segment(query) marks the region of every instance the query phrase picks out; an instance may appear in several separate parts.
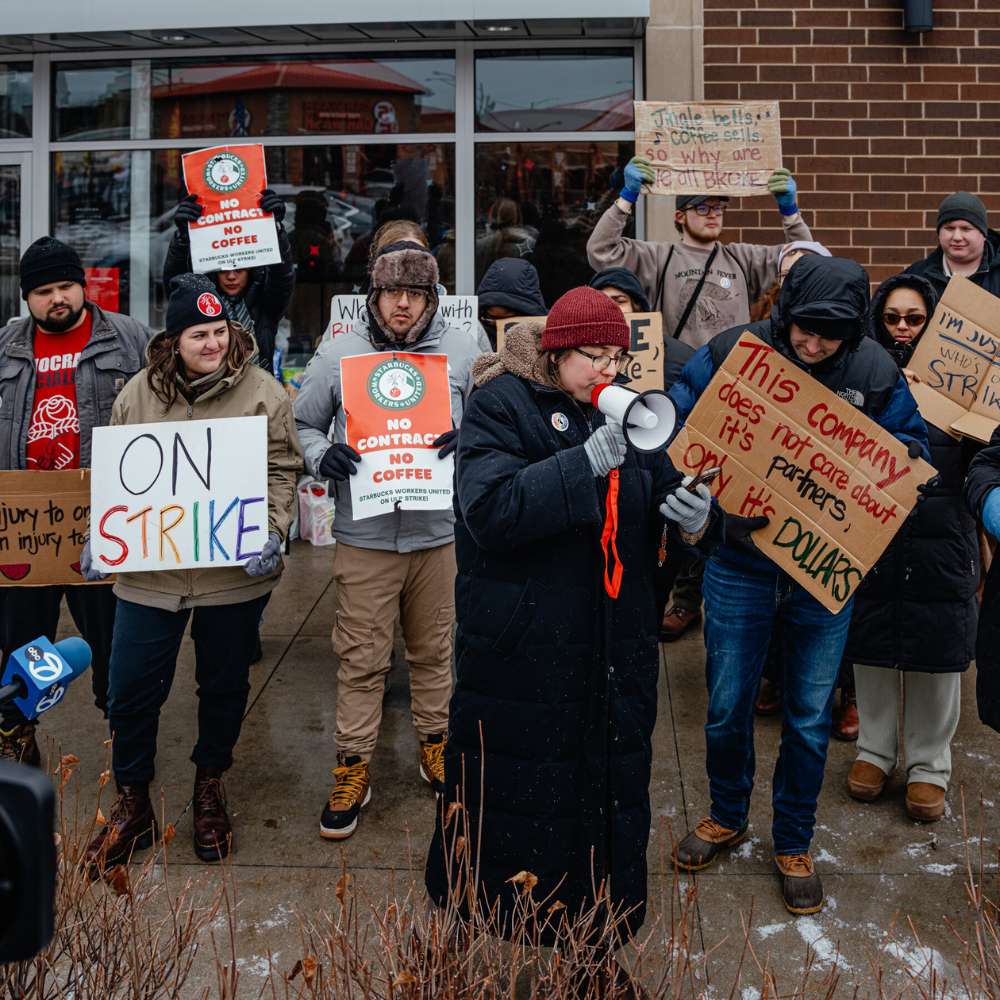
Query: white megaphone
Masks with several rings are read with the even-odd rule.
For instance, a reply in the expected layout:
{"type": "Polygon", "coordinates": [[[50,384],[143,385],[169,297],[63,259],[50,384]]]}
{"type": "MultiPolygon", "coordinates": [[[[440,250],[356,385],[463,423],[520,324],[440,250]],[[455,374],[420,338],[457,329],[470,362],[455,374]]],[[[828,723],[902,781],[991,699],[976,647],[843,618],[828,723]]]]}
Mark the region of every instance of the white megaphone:
{"type": "Polygon", "coordinates": [[[676,423],[676,409],[665,391],[651,390],[639,393],[614,383],[596,386],[591,393],[592,404],[609,418],[619,422],[623,427],[627,442],[639,452],[654,452],[665,446],[672,434],[676,423]]]}

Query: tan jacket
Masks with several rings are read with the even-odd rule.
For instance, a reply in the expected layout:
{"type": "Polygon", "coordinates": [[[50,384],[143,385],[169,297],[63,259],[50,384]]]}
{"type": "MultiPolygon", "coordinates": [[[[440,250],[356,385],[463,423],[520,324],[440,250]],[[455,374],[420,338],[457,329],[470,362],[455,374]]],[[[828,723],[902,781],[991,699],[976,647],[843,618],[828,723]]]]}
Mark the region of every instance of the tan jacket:
{"type": "MultiPolygon", "coordinates": [[[[647,293],[652,309],[661,311],[664,319],[664,337],[672,336],[703,272],[711,251],[680,243],[652,242],[625,238],[622,233],[631,216],[614,202],[601,216],[587,244],[588,262],[597,271],[620,265],[634,272],[647,293]]],[[[768,246],[738,243],[720,244],[701,292],[680,336],[680,341],[697,349],[725,330],[750,321],[750,305],[777,281],[778,259],[782,244],[768,246]]],[[[782,217],[785,242],[812,239],[801,214],[782,217]]]]}
{"type": "MultiPolygon", "coordinates": [[[[112,410],[111,425],[117,425],[260,415],[268,416],[268,529],[285,538],[293,518],[297,480],[303,469],[303,459],[288,396],[275,379],[249,360],[240,371],[217,382],[192,404],[179,395],[169,408],[150,390],[144,369],[131,379],[119,395],[112,410]]],[[[241,565],[206,569],[123,573],[117,576],[114,588],[116,596],[143,605],[175,611],[198,606],[241,603],[269,593],[277,584],[281,571],[269,577],[249,577],[241,565]]]]}

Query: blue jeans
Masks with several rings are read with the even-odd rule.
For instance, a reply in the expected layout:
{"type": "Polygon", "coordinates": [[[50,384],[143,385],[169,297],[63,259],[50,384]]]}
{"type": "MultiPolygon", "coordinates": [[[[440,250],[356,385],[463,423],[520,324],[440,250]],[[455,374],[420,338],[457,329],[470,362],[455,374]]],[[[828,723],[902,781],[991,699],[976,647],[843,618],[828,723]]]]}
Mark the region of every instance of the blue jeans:
{"type": "MultiPolygon", "coordinates": [[[[112,766],[115,777],[121,785],[146,784],[153,779],[160,709],[170,693],[181,641],[192,610],[169,611],[119,599],[115,618],[109,681],[109,722],[112,738],[112,766]]],[[[195,607],[191,632],[195,648],[198,704],[198,739],[190,759],[198,766],[226,770],[232,765],[232,752],[238,738],[250,688],[249,667],[255,648],[259,621],[267,598],[263,597],[240,603],[195,607]]]]}
{"type": "Polygon", "coordinates": [[[773,780],[773,843],[776,854],[789,854],[808,851],[814,827],[816,806],[823,779],[831,722],[832,699],[851,618],[851,601],[835,616],[778,569],[758,571],[712,559],[707,564],[704,580],[706,665],[709,706],[706,727],[707,765],[712,803],[711,817],[726,828],[740,829],[747,820],[755,770],[753,704],[774,628],[780,623],[779,656],[783,671],[784,719],[779,753],[773,780]]]}

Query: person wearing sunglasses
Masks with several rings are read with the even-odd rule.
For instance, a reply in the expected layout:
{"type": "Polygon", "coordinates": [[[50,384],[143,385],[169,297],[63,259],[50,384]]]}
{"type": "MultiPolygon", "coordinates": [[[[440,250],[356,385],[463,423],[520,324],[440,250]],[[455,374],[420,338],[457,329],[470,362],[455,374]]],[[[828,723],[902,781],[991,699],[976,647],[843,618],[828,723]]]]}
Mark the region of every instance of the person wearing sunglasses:
{"type": "MultiPolygon", "coordinates": [[[[848,793],[859,801],[870,802],[881,796],[892,773],[905,756],[906,810],[912,819],[929,822],[942,818],[951,772],[950,743],[959,721],[961,677],[974,655],[977,620],[976,592],[979,580],[979,550],[975,518],[966,510],[962,492],[967,470],[979,446],[967,439],[957,439],[928,421],[931,461],[939,475],[921,490],[921,499],[857,591],[845,657],[854,663],[859,729],[856,758],[847,778],[848,793]]],[[[934,311],[937,299],[931,283],[918,275],[904,274],[886,280],[877,291],[872,302],[870,332],[904,371],[934,311]]]]}
{"type": "Polygon", "coordinates": [[[810,231],[798,210],[796,181],[786,169],[777,170],[768,179],[768,189],[776,200],[784,231],[784,242],[771,246],[722,242],[728,198],[701,192],[676,196],[674,220],[679,239],[675,242],[641,241],[623,236],[643,187],[656,177],[651,162],[635,156],[624,169],[624,184],[615,202],[604,212],[589,239],[586,249],[590,265],[596,270],[622,266],[635,273],[653,309],[663,313],[665,334],[698,348],[724,330],[750,320],[750,304],[777,280],[779,254],[784,243],[794,240],[811,240],[810,231]]]}
{"type": "MultiPolygon", "coordinates": [[[[550,944],[553,931],[599,904],[614,912],[623,938],[643,924],[647,891],[646,855],[651,821],[649,790],[659,664],[654,576],[663,515],[675,525],[674,540],[705,544],[717,529],[742,536],[767,519],[730,518],[711,502],[707,486],[688,491],[664,449],[644,454],[627,445],[622,426],[591,405],[593,389],[610,384],[628,360],[629,328],[619,307],[593,288],[577,287],[558,298],[544,323],[518,323],[508,332],[502,351],[484,355],[473,367],[475,382],[457,448],[456,543],[458,552],[456,678],[445,758],[446,781],[425,871],[428,893],[438,905],[482,906],[497,934],[520,939],[521,930],[550,944]],[[540,913],[522,915],[524,897],[514,875],[523,869],[538,879],[531,898],[546,901],[540,913]],[[562,914],[548,921],[545,912],[556,898],[563,904],[562,914]]],[[[604,970],[627,994],[624,971],[609,961],[604,970]]]]}
{"type": "Polygon", "coordinates": [[[957,192],[943,199],[939,207],[936,224],[938,245],[926,258],[911,265],[905,272],[927,278],[940,298],[952,275],[962,275],[992,294],[1000,296],[1000,234],[989,227],[986,207],[978,197],[967,192],[957,192]]]}

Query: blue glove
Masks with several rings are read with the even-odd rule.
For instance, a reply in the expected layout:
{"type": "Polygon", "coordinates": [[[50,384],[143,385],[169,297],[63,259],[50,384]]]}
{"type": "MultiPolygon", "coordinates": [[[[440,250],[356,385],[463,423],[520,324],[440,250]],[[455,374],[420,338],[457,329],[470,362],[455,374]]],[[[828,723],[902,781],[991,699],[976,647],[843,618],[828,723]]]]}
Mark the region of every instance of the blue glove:
{"type": "Polygon", "coordinates": [[[985,529],[995,538],[1000,538],[1000,488],[993,488],[988,495],[982,507],[982,522],[985,529]]]}
{"type": "Polygon", "coordinates": [[[280,566],[282,561],[281,553],[282,545],[282,539],[277,533],[271,532],[260,553],[250,558],[244,567],[246,574],[251,577],[268,576],[274,574],[280,566]]]}
{"type": "Polygon", "coordinates": [[[768,189],[775,199],[780,212],[784,217],[796,214],[799,210],[796,197],[797,193],[797,185],[791,173],[786,168],[779,168],[772,173],[767,182],[768,189]]]}
{"type": "Polygon", "coordinates": [[[619,196],[632,203],[636,202],[644,183],[653,183],[655,175],[652,165],[649,161],[641,157],[633,157],[626,166],[624,172],[625,185],[620,192],[619,196]]]}
{"type": "Polygon", "coordinates": [[[81,552],[80,563],[81,574],[86,582],[96,582],[106,579],[107,575],[94,567],[92,557],[89,537],[85,542],[81,552]]]}

